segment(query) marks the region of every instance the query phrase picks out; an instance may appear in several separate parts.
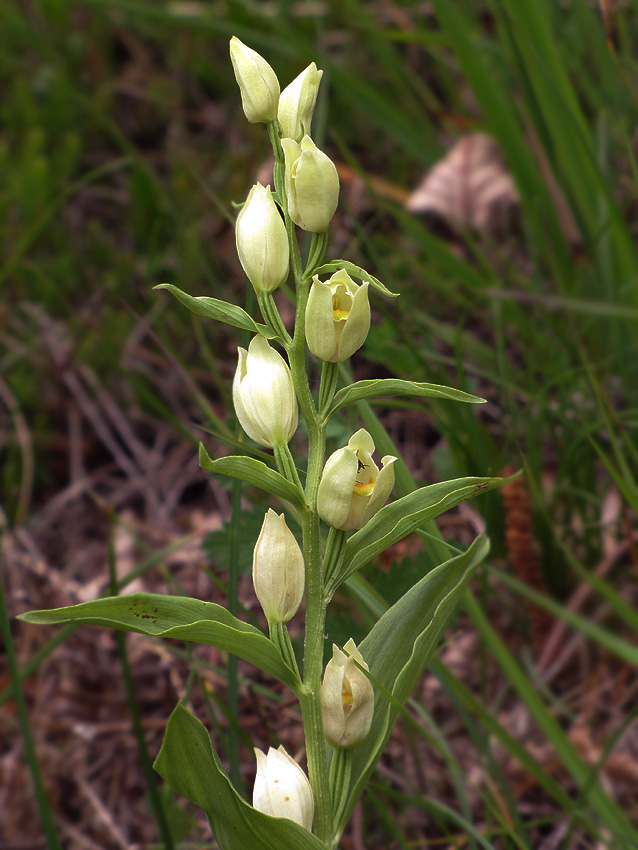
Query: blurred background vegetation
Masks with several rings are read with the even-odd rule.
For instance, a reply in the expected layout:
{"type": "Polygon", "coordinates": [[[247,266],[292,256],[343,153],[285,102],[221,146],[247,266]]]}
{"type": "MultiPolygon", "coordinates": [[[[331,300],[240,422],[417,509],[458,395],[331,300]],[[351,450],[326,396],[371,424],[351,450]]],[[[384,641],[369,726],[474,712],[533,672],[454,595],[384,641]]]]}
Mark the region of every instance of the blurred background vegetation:
{"type": "MultiPolygon", "coordinates": [[[[461,547],[484,525],[493,539],[493,556],[453,628],[433,685],[417,696],[392,752],[343,846],[442,847],[627,848],[638,846],[637,604],[638,536],[638,216],[638,16],[633,2],[565,0],[300,1],[11,0],[0,7],[0,246],[0,476],[6,529],[4,578],[11,613],[78,600],[108,580],[107,541],[126,524],[145,557],[137,562],[175,588],[165,547],[178,545],[177,531],[195,533],[187,510],[221,515],[222,525],[205,538],[208,585],[188,588],[246,605],[241,586],[264,509],[237,517],[238,494],[223,489],[212,498],[196,469],[195,444],[207,428],[220,440],[236,433],[229,393],[239,339],[228,329],[196,318],[152,285],[167,281],[194,295],[214,295],[253,309],[234,249],[234,206],[269,166],[264,128],[246,123],[227,54],[231,34],[266,56],[284,86],[312,60],[325,70],[313,138],[337,163],[343,189],[330,252],[366,267],[402,296],[391,303],[375,296],[375,328],[353,365],[357,377],[386,376],[451,384],[489,399],[480,411],[447,403],[396,405],[375,411],[407,462],[396,491],[427,481],[524,468],[524,479],[503,495],[493,493],[440,524],[443,535],[461,547]],[[175,530],[171,542],[146,533],[162,524],[175,530]],[[421,745],[432,769],[419,767],[421,745]]],[[[337,608],[329,634],[344,641],[436,562],[445,550],[428,539],[369,568],[349,603],[337,608]]],[[[111,811],[111,831],[92,834],[85,816],[81,836],[58,783],[52,805],[65,847],[126,846],[154,839],[152,830],[111,811]]],[[[236,777],[252,757],[234,717],[247,682],[230,662],[230,690],[217,680],[214,702],[199,683],[236,777]]],[[[170,814],[162,846],[187,839],[192,823],[158,800],[170,814]]],[[[10,778],[12,719],[7,678],[3,698],[4,776],[10,778]]],[[[22,625],[14,634],[22,666],[44,647],[22,625]]],[[[35,828],[25,807],[5,823],[5,847],[22,846],[10,829],[35,828]]],[[[26,702],[42,700],[42,659],[26,702]]],[[[335,446],[358,425],[355,419],[334,426],[335,446]]]]}

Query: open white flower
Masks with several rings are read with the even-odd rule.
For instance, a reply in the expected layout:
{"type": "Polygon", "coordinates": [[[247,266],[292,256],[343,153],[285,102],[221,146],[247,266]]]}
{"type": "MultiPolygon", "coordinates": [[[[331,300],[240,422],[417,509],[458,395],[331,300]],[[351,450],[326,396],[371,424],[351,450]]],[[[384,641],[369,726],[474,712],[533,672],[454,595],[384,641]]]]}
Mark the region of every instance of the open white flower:
{"type": "Polygon", "coordinates": [[[350,438],[347,446],[334,452],[326,462],[318,490],[317,509],[320,516],[327,524],[342,530],[358,529],[364,526],[369,519],[383,507],[394,485],[394,472],[393,465],[396,460],[393,456],[382,457],[382,470],[378,468],[372,458],[375,447],[371,436],[365,429],[361,429],[350,438]]]}
{"type": "Polygon", "coordinates": [[[305,330],[308,347],[315,356],[322,360],[332,362],[343,362],[359,349],[366,339],[370,326],[370,310],[367,282],[360,286],[355,283],[347,272],[342,269],[333,274],[326,282],[322,282],[318,276],[314,276],[305,313],[305,330]]]}
{"type": "Polygon", "coordinates": [[[338,748],[351,748],[361,743],[369,733],[374,711],[374,691],[370,682],[363,672],[355,665],[355,659],[365,670],[369,669],[352,638],[343,646],[348,655],[333,644],[333,657],[326,666],[321,691],[321,696],[324,736],[331,745],[338,748]]]}

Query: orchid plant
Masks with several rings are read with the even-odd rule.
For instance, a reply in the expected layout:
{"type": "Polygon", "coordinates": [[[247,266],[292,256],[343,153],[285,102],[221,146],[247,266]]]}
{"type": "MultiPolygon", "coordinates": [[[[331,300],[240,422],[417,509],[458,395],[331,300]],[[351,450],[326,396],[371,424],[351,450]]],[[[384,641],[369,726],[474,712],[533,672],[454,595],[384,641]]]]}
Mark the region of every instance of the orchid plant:
{"type": "Polygon", "coordinates": [[[282,748],[256,752],[257,767],[252,806],[233,788],[203,724],[180,702],[170,717],[155,767],[170,787],[204,809],[221,850],[243,850],[247,848],[321,850],[336,848],[350,816],[388,740],[400,710],[431,658],[443,629],[478,563],[489,551],[488,539],[480,535],[467,550],[430,571],[381,617],[358,647],[353,640],[332,648],[332,658],[324,668],[326,610],[338,588],[378,554],[447,509],[503,482],[499,479],[467,478],[421,487],[386,505],[395,482],[395,456],[385,455],[377,464],[373,437],[362,428],[326,460],[326,425],[344,407],[391,396],[431,397],[464,403],[480,403],[483,399],[449,387],[391,379],[358,381],[337,388],[346,373],[339,366],[363,345],[370,328],[370,292],[395,297],[374,275],[343,259],[326,260],[329,226],[338,203],[339,181],[336,165],[311,141],[311,122],[322,74],[312,63],[282,93],[275,73],[263,57],[233,37],[229,49],[247,120],[266,125],[274,155],[273,186],[253,185],[236,222],[236,242],[240,262],[255,291],[264,322],[257,322],[239,306],[209,297],[193,297],[169,284],[161,285],[193,312],[252,333],[248,349],[239,348],[233,391],[235,413],[248,438],[274,454],[270,463],[246,444],[246,454],[213,459],[200,445],[200,464],[204,469],[258,486],[284,505],[285,513],[268,510],[254,550],[253,577],[255,592],[267,619],[268,634],[236,618],[221,606],[189,598],[150,594],[105,598],[61,609],[30,612],[22,618],[35,623],[88,623],[215,646],[241,657],[285,684],[298,699],[303,721],[307,772],[282,748]],[[295,329],[288,332],[272,294],[292,275],[296,301],[295,329]],[[286,625],[306,597],[303,660],[297,660],[286,625]],[[307,458],[300,471],[288,445],[298,429],[300,410],[307,434],[307,458]],[[322,372],[316,398],[310,388],[307,348],[322,372]],[[305,257],[300,250],[297,228],[312,234],[305,257]],[[301,527],[301,548],[285,519],[301,527]]]}

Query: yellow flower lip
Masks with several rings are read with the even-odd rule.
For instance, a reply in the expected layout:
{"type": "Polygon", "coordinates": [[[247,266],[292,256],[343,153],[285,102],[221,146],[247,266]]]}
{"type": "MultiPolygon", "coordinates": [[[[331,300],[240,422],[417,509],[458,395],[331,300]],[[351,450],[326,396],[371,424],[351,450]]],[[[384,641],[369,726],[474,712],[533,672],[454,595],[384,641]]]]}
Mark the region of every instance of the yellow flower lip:
{"type": "Polygon", "coordinates": [[[370,481],[364,484],[360,483],[355,483],[353,489],[353,493],[359,496],[369,496],[373,492],[376,479],[374,481],[370,481]]]}
{"type": "Polygon", "coordinates": [[[344,692],[342,696],[342,703],[344,706],[348,706],[352,705],[354,700],[353,696],[351,692],[349,693],[344,692]]]}

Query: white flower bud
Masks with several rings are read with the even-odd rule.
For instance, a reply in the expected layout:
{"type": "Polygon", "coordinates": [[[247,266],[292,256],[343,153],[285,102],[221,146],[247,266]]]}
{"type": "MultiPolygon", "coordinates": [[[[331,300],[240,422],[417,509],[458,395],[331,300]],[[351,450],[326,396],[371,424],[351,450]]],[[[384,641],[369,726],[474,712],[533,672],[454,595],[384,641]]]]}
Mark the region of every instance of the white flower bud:
{"type": "Polygon", "coordinates": [[[282,130],[282,135],[297,141],[304,135],[310,135],[311,123],[323,71],[317,70],[316,64],[313,62],[287,86],[280,95],[278,109],[278,117],[282,130]]]}
{"type": "Polygon", "coordinates": [[[321,281],[318,276],[314,276],[305,313],[305,328],[307,344],[311,352],[321,360],[332,362],[341,362],[349,358],[365,342],[370,326],[370,309],[368,297],[368,282],[359,287],[351,278],[345,270],[339,270],[326,282],[321,281]]]}
{"type": "Polygon", "coordinates": [[[344,648],[349,653],[349,657],[334,644],[332,660],[327,664],[321,689],[321,696],[324,736],[331,745],[338,748],[348,748],[355,747],[363,741],[369,732],[374,712],[374,693],[371,683],[362,671],[358,669],[353,659],[357,661],[365,670],[369,670],[353,640],[349,639],[344,648]]]}
{"type": "Polygon", "coordinates": [[[287,279],[289,268],[289,245],[284,222],[273,200],[270,188],[257,183],[252,188],[239,214],[236,224],[236,244],[241,265],[257,293],[273,292],[287,279]]]}
{"type": "Polygon", "coordinates": [[[233,36],[230,41],[230,55],[236,79],[240,89],[243,109],[247,119],[251,123],[270,123],[277,117],[277,112],[280,89],[279,82],[273,69],[263,57],[255,51],[243,44],[237,37],[233,36]]]}
{"type": "Polygon", "coordinates": [[[238,348],[239,358],[233,384],[233,401],[237,417],[244,431],[257,443],[268,448],[288,443],[297,428],[298,420],[298,407],[290,369],[278,352],[273,349],[263,337],[257,335],[251,341],[248,350],[238,348]]]}
{"type": "Polygon", "coordinates": [[[394,456],[385,456],[382,460],[382,470],[377,467],[371,456],[374,451],[374,442],[367,431],[361,429],[351,437],[347,446],[336,451],[326,461],[318,491],[317,508],[320,517],[329,525],[342,530],[359,529],[384,506],[394,485],[394,472],[393,465],[396,460],[394,456]]]}
{"type": "Polygon", "coordinates": [[[338,204],[339,180],[336,168],[328,156],[316,147],[307,134],[299,144],[291,138],[283,138],[281,142],[285,158],[285,187],[289,213],[293,221],[303,229],[312,232],[324,232],[328,227],[338,204]]]}
{"type": "Polygon", "coordinates": [[[311,830],[314,812],[314,805],[311,785],[302,769],[290,756],[281,745],[277,751],[271,747],[267,754],[256,748],[257,770],[253,793],[253,807],[269,816],[289,818],[309,831],[311,830]]]}
{"type": "Polygon", "coordinates": [[[270,508],[265,517],[253,554],[253,581],[255,592],[269,622],[286,623],[296,614],[303,596],[305,579],[304,558],[296,539],[288,527],[283,513],[279,516],[270,508]]]}

